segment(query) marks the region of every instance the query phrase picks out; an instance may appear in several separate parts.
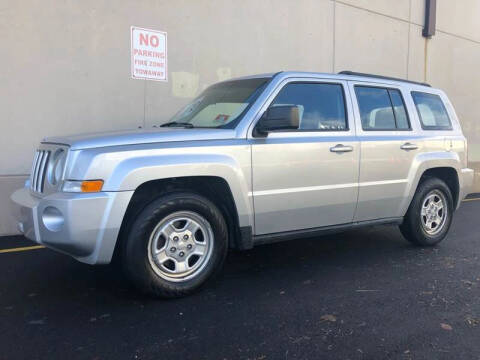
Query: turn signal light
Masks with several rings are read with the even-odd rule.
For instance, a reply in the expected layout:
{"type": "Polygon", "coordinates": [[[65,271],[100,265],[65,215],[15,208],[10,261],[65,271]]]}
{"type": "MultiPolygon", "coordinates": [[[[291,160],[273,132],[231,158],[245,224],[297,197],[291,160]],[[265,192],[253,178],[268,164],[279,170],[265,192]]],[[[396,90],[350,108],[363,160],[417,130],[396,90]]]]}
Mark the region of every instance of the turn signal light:
{"type": "Polygon", "coordinates": [[[87,192],[85,193],[94,192],[100,192],[103,186],[103,180],[91,180],[87,181],[82,181],[81,186],[81,192],[87,192]]]}

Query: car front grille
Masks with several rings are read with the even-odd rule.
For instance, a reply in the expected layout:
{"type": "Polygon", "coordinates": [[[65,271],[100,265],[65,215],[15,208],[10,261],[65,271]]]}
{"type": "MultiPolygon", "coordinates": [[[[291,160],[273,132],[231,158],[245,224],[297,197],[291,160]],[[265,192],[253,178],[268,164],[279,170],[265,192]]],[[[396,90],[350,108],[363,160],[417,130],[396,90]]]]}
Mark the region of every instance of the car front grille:
{"type": "Polygon", "coordinates": [[[44,185],[46,170],[51,151],[47,150],[37,150],[35,155],[30,178],[31,184],[30,188],[34,192],[38,193],[42,193],[44,189],[44,185]]]}

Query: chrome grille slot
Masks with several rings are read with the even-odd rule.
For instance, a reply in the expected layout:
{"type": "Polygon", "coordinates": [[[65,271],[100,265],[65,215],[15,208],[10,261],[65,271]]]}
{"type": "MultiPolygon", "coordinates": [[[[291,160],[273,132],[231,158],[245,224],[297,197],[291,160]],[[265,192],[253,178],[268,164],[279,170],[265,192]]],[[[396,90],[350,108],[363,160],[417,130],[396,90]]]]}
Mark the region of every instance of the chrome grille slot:
{"type": "Polygon", "coordinates": [[[42,193],[44,188],[44,183],[46,171],[47,166],[50,155],[50,151],[46,150],[37,150],[34,159],[31,175],[31,189],[33,192],[42,193]]]}

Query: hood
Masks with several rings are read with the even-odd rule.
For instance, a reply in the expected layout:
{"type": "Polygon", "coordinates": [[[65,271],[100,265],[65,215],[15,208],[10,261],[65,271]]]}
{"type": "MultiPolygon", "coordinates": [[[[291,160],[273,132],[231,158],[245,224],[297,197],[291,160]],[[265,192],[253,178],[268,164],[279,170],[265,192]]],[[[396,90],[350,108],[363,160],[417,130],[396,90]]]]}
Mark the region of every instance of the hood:
{"type": "Polygon", "coordinates": [[[213,140],[223,140],[235,138],[235,130],[230,129],[192,128],[194,129],[174,128],[169,128],[164,128],[140,129],[97,133],[46,138],[41,142],[62,144],[69,145],[72,150],[127,145],[155,143],[163,142],[186,141],[213,140]]]}

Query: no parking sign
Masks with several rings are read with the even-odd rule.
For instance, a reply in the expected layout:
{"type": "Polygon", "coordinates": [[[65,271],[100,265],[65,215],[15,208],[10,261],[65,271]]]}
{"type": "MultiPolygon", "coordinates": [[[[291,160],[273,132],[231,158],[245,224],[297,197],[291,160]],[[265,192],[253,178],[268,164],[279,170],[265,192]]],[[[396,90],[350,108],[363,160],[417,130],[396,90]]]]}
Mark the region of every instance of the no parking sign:
{"type": "Polygon", "coordinates": [[[167,81],[167,33],[160,31],[140,28],[132,26],[131,29],[131,74],[132,78],[137,79],[163,81],[167,81]]]}

